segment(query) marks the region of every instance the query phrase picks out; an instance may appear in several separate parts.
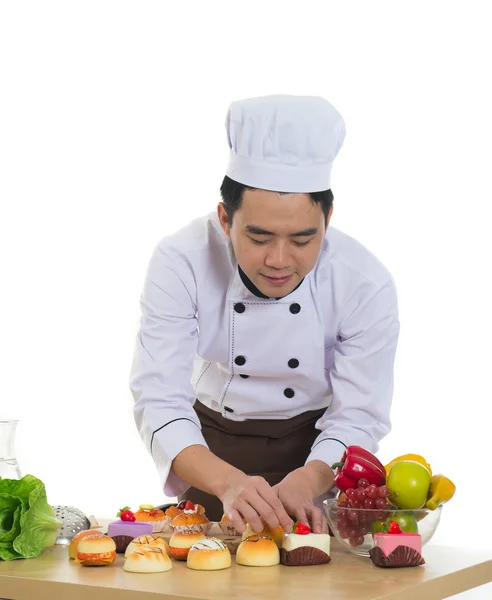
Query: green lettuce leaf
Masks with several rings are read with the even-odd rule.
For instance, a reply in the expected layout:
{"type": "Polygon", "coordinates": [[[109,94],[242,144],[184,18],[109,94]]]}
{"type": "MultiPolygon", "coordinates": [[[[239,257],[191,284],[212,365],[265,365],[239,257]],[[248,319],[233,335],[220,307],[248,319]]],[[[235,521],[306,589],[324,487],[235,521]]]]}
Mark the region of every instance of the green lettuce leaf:
{"type": "Polygon", "coordinates": [[[13,550],[12,543],[0,543],[0,559],[7,561],[8,560],[20,559],[24,557],[13,550]]]}
{"type": "Polygon", "coordinates": [[[63,523],[56,518],[53,508],[48,504],[45,487],[41,484],[30,493],[29,500],[29,509],[21,515],[20,521],[21,533],[13,542],[14,550],[26,558],[30,558],[38,556],[44,548],[51,546],[55,543],[58,531],[62,527],[63,523]]]}
{"type": "Polygon", "coordinates": [[[0,493],[0,542],[13,542],[16,537],[20,534],[20,519],[23,508],[23,504],[20,498],[3,493],[0,493]]]}
{"type": "Polygon", "coordinates": [[[27,475],[19,480],[12,480],[0,479],[0,558],[4,560],[12,560],[20,558],[33,558],[39,556],[44,549],[54,544],[59,530],[63,525],[62,521],[57,520],[54,511],[47,501],[46,490],[43,482],[32,475],[27,475]]]}

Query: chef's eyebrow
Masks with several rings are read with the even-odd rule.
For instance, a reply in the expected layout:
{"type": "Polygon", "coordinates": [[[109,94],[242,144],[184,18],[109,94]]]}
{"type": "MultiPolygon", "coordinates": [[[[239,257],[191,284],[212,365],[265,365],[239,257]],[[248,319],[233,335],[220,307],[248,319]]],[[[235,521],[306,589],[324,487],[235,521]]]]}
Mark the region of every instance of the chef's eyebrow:
{"type": "MultiPolygon", "coordinates": [[[[246,225],[246,232],[255,235],[276,235],[275,233],[254,225],[246,225]]],[[[289,234],[289,237],[300,237],[313,236],[318,232],[318,228],[313,227],[307,229],[289,234]]]]}

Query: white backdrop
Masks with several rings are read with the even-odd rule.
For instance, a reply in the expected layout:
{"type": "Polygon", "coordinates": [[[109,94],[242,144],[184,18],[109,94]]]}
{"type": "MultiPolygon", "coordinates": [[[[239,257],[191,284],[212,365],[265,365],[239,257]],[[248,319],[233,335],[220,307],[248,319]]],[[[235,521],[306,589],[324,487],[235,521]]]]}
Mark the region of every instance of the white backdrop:
{"type": "Polygon", "coordinates": [[[270,93],[324,94],[343,113],[348,135],[333,172],[335,208],[332,224],[360,240],[392,270],[400,293],[401,335],[397,358],[392,432],[381,444],[379,455],[383,462],[407,451],[424,454],[436,472],[444,472],[457,483],[457,495],[446,507],[434,543],[491,547],[490,511],[476,512],[480,499],[492,498],[490,434],[491,240],[490,234],[492,106],[490,83],[491,40],[483,3],[397,2],[194,2],[183,3],[79,1],[3,3],[0,8],[0,246],[2,291],[0,298],[1,417],[20,419],[16,448],[21,468],[45,481],[51,504],[72,504],[91,514],[112,518],[121,506],[165,502],[153,463],[135,429],[128,377],[139,316],[139,298],[148,261],[158,240],[195,217],[215,209],[227,158],[224,118],[231,99],[270,93]]]}

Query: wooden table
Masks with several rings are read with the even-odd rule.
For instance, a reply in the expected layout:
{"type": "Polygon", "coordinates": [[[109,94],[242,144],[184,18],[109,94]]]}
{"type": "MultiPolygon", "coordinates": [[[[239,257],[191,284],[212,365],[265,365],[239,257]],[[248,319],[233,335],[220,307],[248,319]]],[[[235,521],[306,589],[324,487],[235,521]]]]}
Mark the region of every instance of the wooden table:
{"type": "MultiPolygon", "coordinates": [[[[172,571],[158,574],[134,574],[123,571],[124,557],[120,554],[113,565],[96,568],[84,567],[68,559],[67,546],[54,546],[47,549],[36,559],[0,562],[0,598],[19,600],[155,600],[216,600],[220,598],[241,598],[255,600],[269,599],[278,600],[439,600],[492,581],[492,551],[471,551],[428,545],[422,551],[427,564],[421,567],[397,569],[383,569],[375,567],[369,558],[355,556],[343,548],[332,538],[332,561],[327,565],[294,568],[281,566],[258,568],[236,566],[234,560],[231,569],[213,572],[199,572],[188,569],[185,562],[173,561],[172,571]]],[[[215,526],[208,535],[216,535],[219,530],[215,526]]]]}

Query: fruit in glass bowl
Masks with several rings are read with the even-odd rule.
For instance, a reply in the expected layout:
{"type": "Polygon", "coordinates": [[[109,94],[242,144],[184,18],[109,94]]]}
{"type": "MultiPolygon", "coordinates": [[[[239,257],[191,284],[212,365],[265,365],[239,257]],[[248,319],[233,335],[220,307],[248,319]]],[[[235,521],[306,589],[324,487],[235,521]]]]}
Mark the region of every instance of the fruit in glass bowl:
{"type": "Polygon", "coordinates": [[[357,555],[369,557],[369,551],[373,546],[373,534],[382,531],[385,523],[390,519],[397,522],[404,532],[421,534],[422,547],[432,538],[440,521],[442,506],[434,510],[424,508],[407,510],[394,508],[389,502],[386,497],[380,499],[386,501],[385,508],[382,507],[382,501],[378,503],[378,507],[371,508],[361,507],[354,508],[347,505],[346,499],[328,499],[323,502],[324,511],[330,528],[336,539],[353,553],[357,555]]]}

